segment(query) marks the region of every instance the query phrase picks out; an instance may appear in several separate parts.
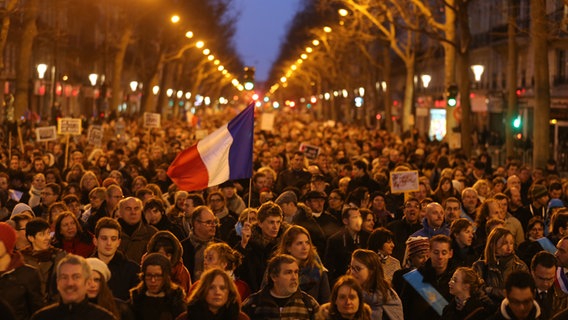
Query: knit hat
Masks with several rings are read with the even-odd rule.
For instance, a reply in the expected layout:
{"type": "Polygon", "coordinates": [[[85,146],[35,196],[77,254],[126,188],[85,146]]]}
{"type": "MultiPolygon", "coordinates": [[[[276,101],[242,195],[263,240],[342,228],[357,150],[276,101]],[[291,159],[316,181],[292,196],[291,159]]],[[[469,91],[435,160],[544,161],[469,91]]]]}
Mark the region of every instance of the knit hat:
{"type": "Polygon", "coordinates": [[[293,203],[297,203],[298,201],[296,194],[292,191],[284,191],[275,201],[275,203],[279,205],[285,204],[293,202],[293,203]]]}
{"type": "Polygon", "coordinates": [[[32,213],[32,216],[36,217],[35,216],[33,213],[33,211],[30,206],[24,203],[20,203],[16,204],[12,211],[11,216],[12,217],[23,212],[28,211],[32,213]]]}
{"type": "Polygon", "coordinates": [[[143,258],[142,265],[142,273],[145,273],[148,266],[160,266],[162,270],[162,272],[164,276],[168,275],[168,277],[171,273],[171,265],[170,261],[167,257],[162,254],[158,253],[150,253],[143,258]]]}
{"type": "Polygon", "coordinates": [[[91,257],[86,259],[93,271],[96,271],[100,273],[104,279],[105,282],[108,282],[111,277],[111,272],[106,264],[101,260],[100,259],[91,257]]]}
{"type": "Polygon", "coordinates": [[[416,237],[409,237],[406,243],[407,248],[409,256],[420,252],[425,250],[429,250],[430,249],[430,245],[429,240],[427,237],[418,236],[416,237]]]}
{"type": "Polygon", "coordinates": [[[548,194],[548,190],[547,189],[544,185],[538,184],[534,185],[533,185],[530,191],[531,199],[533,201],[548,194]]]}
{"type": "Polygon", "coordinates": [[[305,201],[313,199],[325,199],[327,198],[326,194],[320,191],[312,190],[313,191],[309,191],[304,197],[304,201],[305,201]]]}
{"type": "Polygon", "coordinates": [[[559,208],[561,208],[565,206],[562,200],[558,199],[554,198],[556,199],[551,199],[549,203],[548,204],[548,209],[559,208]]]}
{"type": "Polygon", "coordinates": [[[4,222],[0,222],[0,242],[3,242],[7,252],[12,255],[15,245],[16,241],[16,233],[14,229],[8,224],[4,222]]]}

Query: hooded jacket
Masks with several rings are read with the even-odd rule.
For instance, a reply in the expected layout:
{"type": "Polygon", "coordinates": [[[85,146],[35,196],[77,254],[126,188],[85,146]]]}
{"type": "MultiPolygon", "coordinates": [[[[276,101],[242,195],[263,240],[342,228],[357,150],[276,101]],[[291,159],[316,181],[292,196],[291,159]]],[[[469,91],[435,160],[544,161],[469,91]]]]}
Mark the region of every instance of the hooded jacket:
{"type": "Polygon", "coordinates": [[[183,254],[183,249],[180,242],[172,232],[163,230],[156,233],[149,241],[147,247],[147,253],[158,252],[159,249],[157,245],[163,240],[171,243],[173,250],[170,260],[172,264],[172,269],[171,280],[182,288],[187,294],[191,286],[191,276],[187,268],[183,264],[182,258],[183,254]]]}

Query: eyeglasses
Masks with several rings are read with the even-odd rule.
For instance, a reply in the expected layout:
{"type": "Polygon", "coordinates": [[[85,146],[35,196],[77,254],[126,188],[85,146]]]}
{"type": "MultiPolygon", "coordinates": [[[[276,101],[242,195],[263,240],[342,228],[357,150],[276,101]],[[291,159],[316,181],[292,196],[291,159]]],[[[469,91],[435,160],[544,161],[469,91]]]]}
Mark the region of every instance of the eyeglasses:
{"type": "Polygon", "coordinates": [[[223,200],[219,198],[214,198],[216,199],[210,199],[210,202],[222,202],[223,200]]]}
{"type": "Polygon", "coordinates": [[[364,270],[364,267],[352,265],[349,265],[348,268],[350,270],[353,272],[359,273],[363,268],[364,270]]]}
{"type": "Polygon", "coordinates": [[[144,277],[146,281],[158,281],[163,279],[163,275],[161,274],[145,274],[144,277]]]}
{"type": "Polygon", "coordinates": [[[202,224],[204,224],[208,226],[212,226],[216,227],[219,226],[219,222],[215,220],[201,221],[203,220],[195,220],[198,222],[202,224]]]}
{"type": "Polygon", "coordinates": [[[410,208],[420,209],[420,205],[417,205],[407,204],[406,203],[405,208],[412,209],[410,208]]]}

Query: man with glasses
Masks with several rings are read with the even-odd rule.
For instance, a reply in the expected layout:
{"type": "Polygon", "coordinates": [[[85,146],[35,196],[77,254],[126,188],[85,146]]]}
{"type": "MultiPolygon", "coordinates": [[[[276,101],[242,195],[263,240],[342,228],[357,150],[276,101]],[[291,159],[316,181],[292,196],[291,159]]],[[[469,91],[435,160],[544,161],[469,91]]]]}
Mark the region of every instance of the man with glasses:
{"type": "Polygon", "coordinates": [[[49,206],[58,200],[61,192],[61,188],[58,184],[54,183],[47,183],[40,193],[41,200],[40,198],[40,204],[32,208],[33,212],[36,217],[40,217],[48,220],[48,210],[49,206]]]}
{"type": "Polygon", "coordinates": [[[217,218],[210,209],[206,206],[201,205],[196,207],[191,214],[190,223],[190,232],[188,237],[182,241],[183,253],[183,260],[184,264],[189,271],[193,281],[198,280],[203,272],[204,252],[205,249],[210,243],[219,242],[215,237],[219,222],[217,218]]]}
{"type": "Polygon", "coordinates": [[[358,207],[346,207],[342,213],[342,220],[344,228],[337,232],[327,240],[326,250],[324,258],[325,265],[329,270],[329,278],[330,284],[333,284],[337,278],[346,273],[347,269],[352,253],[357,249],[363,249],[367,248],[367,243],[370,233],[362,229],[362,217],[358,207]]]}
{"type": "Polygon", "coordinates": [[[395,245],[392,256],[400,261],[404,261],[404,255],[406,248],[406,242],[410,235],[422,228],[419,218],[420,216],[420,206],[419,201],[415,198],[410,198],[405,202],[403,214],[404,213],[403,219],[391,221],[386,227],[395,235],[393,241],[395,245]]]}
{"type": "Polygon", "coordinates": [[[125,254],[127,258],[131,259],[137,263],[141,262],[142,257],[146,251],[147,244],[151,238],[157,231],[157,229],[145,223],[142,219],[142,215],[143,205],[140,199],[133,197],[129,197],[119,201],[119,216],[118,221],[122,228],[120,248],[125,254]]]}
{"type": "Polygon", "coordinates": [[[223,241],[227,242],[232,229],[234,229],[237,219],[235,218],[236,214],[232,212],[227,208],[225,198],[222,192],[218,191],[214,191],[209,194],[207,198],[207,202],[209,207],[219,221],[219,226],[217,229],[217,237],[223,241]]]}
{"type": "Polygon", "coordinates": [[[502,302],[495,315],[492,319],[498,320],[513,319],[525,320],[542,319],[541,311],[537,302],[534,298],[534,293],[536,288],[534,280],[528,272],[519,270],[517,271],[513,271],[507,278],[505,282],[505,298],[502,302]]]}
{"type": "Polygon", "coordinates": [[[568,300],[568,296],[559,289],[555,288],[554,283],[557,267],[557,261],[554,255],[546,251],[541,251],[534,256],[531,262],[531,274],[535,283],[536,289],[534,293],[535,299],[540,306],[542,319],[549,319],[558,312],[567,307],[568,300]]]}

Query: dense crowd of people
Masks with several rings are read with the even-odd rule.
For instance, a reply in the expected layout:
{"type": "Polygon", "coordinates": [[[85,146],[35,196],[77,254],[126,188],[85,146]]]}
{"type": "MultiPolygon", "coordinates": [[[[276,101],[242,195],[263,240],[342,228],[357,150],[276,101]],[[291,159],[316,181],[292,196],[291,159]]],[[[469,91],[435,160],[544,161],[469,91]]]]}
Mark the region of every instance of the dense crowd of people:
{"type": "Polygon", "coordinates": [[[272,131],[255,130],[253,178],[226,182],[203,190],[180,190],[167,175],[169,165],[180,151],[195,143],[198,130],[217,128],[235,114],[228,111],[216,114],[203,114],[193,124],[167,120],[161,129],[147,129],[135,118],[119,118],[103,124],[103,145],[93,145],[86,133],[69,140],[35,142],[32,123],[21,127],[20,138],[5,142],[0,152],[0,308],[1,319],[201,319],[456,319],[568,319],[568,181],[561,177],[553,160],[544,168],[533,168],[512,158],[502,165],[493,164],[490,155],[481,148],[471,158],[412,131],[398,135],[382,130],[313,121],[309,114],[279,113],[272,131]],[[391,173],[416,171],[419,178],[412,191],[396,194],[391,187],[391,173]]]}

